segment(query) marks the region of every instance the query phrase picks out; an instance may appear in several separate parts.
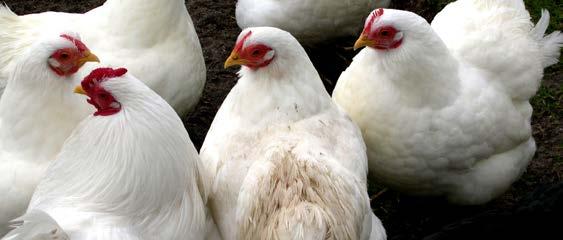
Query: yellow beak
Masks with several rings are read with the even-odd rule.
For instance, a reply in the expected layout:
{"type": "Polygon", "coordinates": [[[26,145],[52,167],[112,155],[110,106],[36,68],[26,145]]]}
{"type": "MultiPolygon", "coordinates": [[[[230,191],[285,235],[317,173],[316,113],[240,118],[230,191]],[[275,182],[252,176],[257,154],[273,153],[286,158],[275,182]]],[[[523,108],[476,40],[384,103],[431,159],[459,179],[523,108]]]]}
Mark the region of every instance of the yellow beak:
{"type": "Polygon", "coordinates": [[[244,59],[241,59],[238,52],[233,50],[233,51],[225,62],[224,65],[224,67],[225,69],[233,66],[243,65],[248,64],[248,61],[244,59]]]}
{"type": "Polygon", "coordinates": [[[75,86],[74,93],[85,95],[86,95],[86,93],[83,89],[81,85],[80,85],[76,87],[75,86]]]}
{"type": "Polygon", "coordinates": [[[374,44],[375,43],[371,40],[369,40],[367,34],[362,33],[362,34],[359,39],[355,42],[354,46],[354,50],[356,50],[363,47],[368,46],[370,46],[374,44]]]}
{"type": "Polygon", "coordinates": [[[94,54],[89,51],[86,51],[83,57],[79,59],[78,60],[77,65],[81,67],[82,66],[87,62],[100,62],[99,58],[94,54]]]}

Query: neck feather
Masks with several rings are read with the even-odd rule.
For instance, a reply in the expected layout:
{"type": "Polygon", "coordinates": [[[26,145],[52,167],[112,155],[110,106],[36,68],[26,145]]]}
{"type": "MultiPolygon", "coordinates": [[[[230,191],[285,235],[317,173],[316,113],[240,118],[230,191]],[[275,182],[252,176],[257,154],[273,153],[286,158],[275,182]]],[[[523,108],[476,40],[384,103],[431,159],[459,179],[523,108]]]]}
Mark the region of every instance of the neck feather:
{"type": "Polygon", "coordinates": [[[414,107],[430,107],[439,108],[447,105],[455,100],[459,94],[460,88],[460,81],[458,73],[459,65],[457,61],[451,54],[443,42],[440,39],[436,38],[419,43],[415,42],[407,42],[400,49],[389,51],[383,51],[371,49],[365,49],[366,62],[374,63],[371,68],[373,76],[381,76],[377,78],[384,86],[397,93],[398,100],[407,105],[414,107]]]}
{"type": "Polygon", "coordinates": [[[2,147],[10,151],[26,154],[25,158],[37,162],[46,162],[52,160],[59,151],[63,143],[77,125],[91,110],[87,105],[84,98],[73,93],[74,79],[58,77],[44,69],[27,69],[23,71],[17,69],[10,79],[3,96],[0,100],[0,140],[2,147]]]}
{"type": "Polygon", "coordinates": [[[240,124],[248,124],[251,126],[262,125],[266,126],[274,124],[284,124],[294,122],[320,113],[328,108],[332,107],[332,101],[325,89],[319,76],[311,63],[307,64],[294,63],[290,65],[282,63],[280,65],[292,66],[303,66],[295,69],[283,69],[276,66],[281,62],[277,62],[272,66],[268,66],[267,69],[252,70],[244,67],[240,72],[241,78],[226,100],[229,104],[225,106],[231,112],[233,116],[240,116],[241,120],[240,124]]]}
{"type": "Polygon", "coordinates": [[[179,207],[193,214],[201,215],[198,209],[203,207],[198,187],[199,163],[197,153],[184,129],[181,121],[172,108],[165,104],[163,99],[160,104],[138,108],[123,108],[121,112],[110,116],[90,116],[79,125],[65,144],[58,158],[48,172],[49,183],[43,186],[43,191],[49,191],[55,196],[73,196],[65,201],[84,202],[84,208],[96,212],[110,212],[118,216],[151,216],[155,214],[165,214],[179,207]]]}

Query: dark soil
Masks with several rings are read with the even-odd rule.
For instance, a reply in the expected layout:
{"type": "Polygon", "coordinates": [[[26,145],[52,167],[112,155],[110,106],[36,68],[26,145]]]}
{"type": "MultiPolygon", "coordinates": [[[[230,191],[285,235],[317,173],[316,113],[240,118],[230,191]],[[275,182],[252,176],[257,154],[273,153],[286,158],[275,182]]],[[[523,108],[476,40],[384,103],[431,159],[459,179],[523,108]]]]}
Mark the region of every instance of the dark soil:
{"type": "MultiPolygon", "coordinates": [[[[375,212],[382,220],[388,232],[389,239],[420,239],[432,235],[429,239],[469,239],[469,235],[477,239],[492,239],[491,232],[495,232],[496,236],[517,236],[537,236],[532,239],[553,239],[545,234],[533,234],[538,231],[557,230],[553,224],[562,221],[547,219],[557,209],[560,219],[561,208],[552,208],[543,200],[553,198],[561,200],[561,184],[554,187],[560,191],[541,190],[553,185],[562,182],[563,168],[563,127],[561,123],[563,112],[561,105],[563,98],[561,94],[563,72],[560,64],[547,71],[541,96],[534,99],[534,134],[538,147],[537,154],[523,177],[506,194],[486,205],[472,207],[452,206],[440,199],[414,198],[391,191],[384,192],[371,202],[375,212]],[[462,228],[467,234],[444,234],[462,228]],[[534,209],[532,215],[520,214],[523,209],[534,209]],[[495,224],[515,224],[508,227],[495,227],[495,224]],[[535,197],[542,192],[547,192],[544,197],[535,197]],[[538,210],[548,208],[549,214],[538,210]],[[537,189],[540,193],[529,195],[537,189]],[[523,222],[513,222],[520,218],[523,222]],[[532,204],[537,208],[528,208],[532,204]],[[534,221],[532,225],[526,223],[534,221]]],[[[230,52],[239,32],[235,19],[235,0],[194,0],[187,3],[191,15],[193,19],[203,48],[208,71],[207,82],[203,96],[194,112],[183,118],[192,139],[198,148],[201,144],[217,110],[229,91],[236,82],[236,69],[223,70],[223,63],[230,52]]],[[[323,79],[328,90],[331,91],[340,73],[347,67],[355,53],[348,48],[353,45],[354,38],[343,39],[307,50],[323,79]]],[[[101,4],[104,0],[4,0],[16,13],[21,14],[48,11],[84,12],[101,4]]],[[[396,0],[393,7],[413,11],[430,20],[443,5],[444,1],[424,0],[401,1],[396,0]]],[[[381,188],[374,185],[370,187],[370,194],[376,194],[381,188]]]]}

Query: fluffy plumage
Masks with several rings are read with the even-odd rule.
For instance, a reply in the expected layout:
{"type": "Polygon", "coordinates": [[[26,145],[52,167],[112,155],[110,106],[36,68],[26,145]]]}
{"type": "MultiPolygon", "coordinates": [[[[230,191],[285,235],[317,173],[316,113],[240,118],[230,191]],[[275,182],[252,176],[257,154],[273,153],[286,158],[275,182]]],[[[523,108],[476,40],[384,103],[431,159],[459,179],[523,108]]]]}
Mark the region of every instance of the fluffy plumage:
{"type": "MultiPolygon", "coordinates": [[[[14,57],[26,50],[37,36],[54,29],[66,31],[74,31],[80,33],[85,43],[89,45],[92,51],[97,53],[105,64],[127,67],[135,76],[142,76],[142,81],[166,100],[179,114],[183,116],[196,105],[202,93],[206,75],[205,65],[200,44],[191,19],[188,13],[183,0],[108,0],[103,5],[84,14],[74,14],[55,12],[48,12],[17,16],[6,7],[0,6],[0,75],[0,89],[4,88],[9,74],[13,69],[13,61],[14,57]]],[[[92,69],[84,70],[85,75],[92,69]]]]}
{"type": "Polygon", "coordinates": [[[243,29],[250,27],[269,26],[284,29],[292,34],[304,44],[314,44],[322,41],[339,37],[354,36],[360,29],[360,24],[364,16],[376,7],[388,7],[390,0],[238,0],[236,8],[236,17],[238,25],[243,29]]]}
{"type": "Polygon", "coordinates": [[[9,221],[24,213],[35,188],[49,164],[60,150],[63,143],[77,125],[91,110],[86,104],[82,104],[82,99],[71,91],[80,81],[75,75],[65,76],[59,76],[49,68],[49,58],[58,49],[72,48],[76,46],[67,39],[60,37],[59,33],[40,38],[15,61],[15,66],[8,81],[8,85],[0,102],[0,191],[3,195],[0,199],[0,237],[8,231],[7,226],[9,221]]]}
{"type": "Polygon", "coordinates": [[[302,47],[289,33],[275,28],[259,27],[244,30],[239,37],[237,45],[226,65],[236,62],[250,64],[247,59],[238,57],[239,53],[253,46],[265,46],[264,60],[272,60],[267,64],[256,69],[244,66],[239,73],[240,78],[221,106],[204,142],[200,155],[212,178],[212,187],[209,206],[224,239],[386,239],[385,231],[379,220],[371,211],[366,189],[367,160],[361,134],[351,120],[332,102],[317,73],[302,47]]]}
{"type": "MultiPolygon", "coordinates": [[[[51,164],[33,196],[28,211],[43,211],[55,220],[72,240],[89,239],[203,239],[206,231],[205,190],[199,157],[180,119],[171,107],[153,91],[131,75],[127,74],[120,77],[108,78],[107,76],[97,79],[98,84],[122,105],[120,111],[111,115],[92,115],[82,121],[65,143],[56,161],[51,164]]],[[[96,98],[97,93],[85,89],[90,99],[96,98]]],[[[9,239],[22,239],[17,236],[9,239]]]]}
{"type": "Polygon", "coordinates": [[[401,31],[403,42],[397,49],[379,50],[369,47],[361,51],[347,70],[342,73],[334,92],[333,97],[351,116],[361,129],[368,148],[370,174],[377,180],[391,187],[411,194],[428,195],[444,195],[453,202],[464,204],[480,204],[488,201],[504,192],[524,171],[536,149],[530,122],[532,108],[528,100],[537,91],[543,72],[543,68],[556,61],[563,38],[559,32],[544,37],[548,16],[545,11],[540,23],[534,28],[521,0],[502,1],[482,0],[461,0],[447,6],[438,16],[431,27],[424,19],[413,13],[387,9],[373,24],[372,30],[384,26],[392,26],[401,31]]]}

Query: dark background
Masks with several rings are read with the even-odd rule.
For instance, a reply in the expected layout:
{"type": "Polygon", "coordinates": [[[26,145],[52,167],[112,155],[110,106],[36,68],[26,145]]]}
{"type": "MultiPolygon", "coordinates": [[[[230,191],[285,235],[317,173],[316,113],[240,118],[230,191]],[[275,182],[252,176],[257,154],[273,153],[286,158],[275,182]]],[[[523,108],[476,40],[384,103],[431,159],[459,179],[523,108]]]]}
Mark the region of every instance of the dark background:
{"type": "MultiPolygon", "coordinates": [[[[390,239],[512,239],[563,239],[558,228],[563,227],[561,217],[563,186],[561,178],[563,174],[563,128],[561,121],[563,114],[563,87],[561,83],[563,76],[562,63],[546,70],[546,75],[542,87],[532,102],[535,111],[533,116],[534,132],[538,147],[536,155],[525,174],[506,194],[486,205],[469,207],[453,206],[440,199],[414,198],[391,191],[381,192],[382,188],[372,183],[370,187],[370,194],[375,197],[372,201],[372,207],[377,215],[381,218],[386,228],[390,239]]],[[[203,96],[195,110],[188,116],[182,117],[194,143],[199,148],[218,108],[236,81],[235,69],[223,70],[223,62],[228,56],[240,31],[236,24],[235,15],[235,0],[195,0],[186,2],[200,39],[207,65],[207,81],[203,96]]],[[[348,48],[353,45],[354,37],[325,43],[307,50],[322,77],[326,87],[331,92],[339,75],[349,64],[355,53],[348,48]]],[[[18,14],[24,14],[49,11],[84,12],[102,4],[104,0],[4,0],[9,7],[18,14]]],[[[391,7],[413,11],[431,21],[434,15],[451,0],[395,0],[391,7]]],[[[546,8],[552,12],[550,31],[562,28],[561,14],[563,6],[560,0],[525,0],[529,10],[536,20],[541,8],[546,8]]]]}

